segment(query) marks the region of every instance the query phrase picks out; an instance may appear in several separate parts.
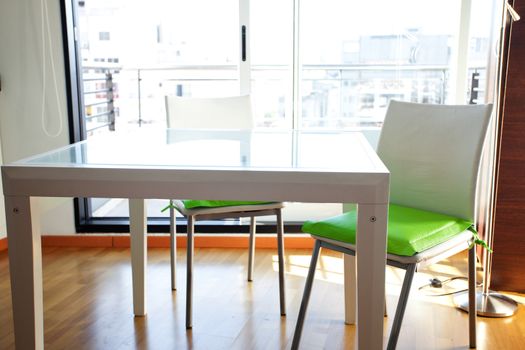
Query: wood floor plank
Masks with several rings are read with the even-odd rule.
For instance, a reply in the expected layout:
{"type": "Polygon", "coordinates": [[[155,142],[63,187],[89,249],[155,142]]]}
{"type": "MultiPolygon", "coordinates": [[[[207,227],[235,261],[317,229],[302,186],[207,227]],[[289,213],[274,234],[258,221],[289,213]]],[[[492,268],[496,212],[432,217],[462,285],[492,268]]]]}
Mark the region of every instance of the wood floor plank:
{"type": "MultiPolygon", "coordinates": [[[[187,332],[184,325],[185,287],[183,272],[178,274],[178,289],[175,293],[170,290],[169,267],[169,250],[161,248],[150,248],[148,254],[148,316],[134,318],[132,304],[130,254],[126,248],[62,248],[44,248],[43,256],[45,349],[155,349],[286,349],[290,348],[311,251],[288,249],[286,253],[286,267],[287,317],[281,317],[279,313],[279,300],[277,255],[274,249],[260,249],[256,251],[253,282],[247,282],[247,249],[200,248],[195,251],[195,265],[194,328],[187,332]]],[[[416,274],[399,340],[398,349],[468,349],[467,315],[453,308],[450,297],[428,296],[426,290],[417,290],[431,277],[445,278],[466,272],[466,260],[463,254],[416,274]]],[[[353,349],[355,342],[355,327],[344,324],[342,257],[337,253],[324,251],[321,257],[303,333],[302,349],[353,349]]],[[[518,314],[511,318],[501,319],[478,318],[478,349],[525,349],[525,319],[524,308],[521,304],[518,314]]],[[[10,288],[7,252],[0,252],[0,349],[14,349],[10,288]]],[[[385,344],[391,325],[404,271],[387,268],[387,302],[391,316],[385,319],[385,344]]],[[[178,255],[178,269],[185,270],[184,252],[182,248],[178,255]]],[[[525,299],[522,295],[514,295],[522,303],[525,299]]]]}

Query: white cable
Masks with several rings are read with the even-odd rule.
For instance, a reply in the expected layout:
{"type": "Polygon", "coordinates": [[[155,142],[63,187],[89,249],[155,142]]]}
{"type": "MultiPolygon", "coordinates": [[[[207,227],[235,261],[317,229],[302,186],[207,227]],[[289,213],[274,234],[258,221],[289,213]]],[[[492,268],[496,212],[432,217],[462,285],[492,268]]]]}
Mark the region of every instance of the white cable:
{"type": "Polygon", "coordinates": [[[45,35],[44,12],[44,0],[41,0],[41,31],[42,53],[42,89],[41,120],[41,126],[46,134],[45,119],[45,106],[46,84],[46,73],[45,75],[46,67],[46,62],[45,39],[45,35]]]}
{"type": "Polygon", "coordinates": [[[41,0],[41,11],[42,55],[42,103],[41,107],[42,111],[41,118],[41,124],[43,132],[49,137],[57,137],[63,132],[63,114],[60,102],[59,95],[55,64],[53,56],[52,47],[51,33],[49,21],[47,4],[45,0],[41,0]],[[47,130],[46,123],[45,103],[46,99],[46,41],[45,43],[46,32],[49,45],[50,59],[53,80],[58,113],[58,120],[59,124],[57,132],[54,134],[47,130]]]}

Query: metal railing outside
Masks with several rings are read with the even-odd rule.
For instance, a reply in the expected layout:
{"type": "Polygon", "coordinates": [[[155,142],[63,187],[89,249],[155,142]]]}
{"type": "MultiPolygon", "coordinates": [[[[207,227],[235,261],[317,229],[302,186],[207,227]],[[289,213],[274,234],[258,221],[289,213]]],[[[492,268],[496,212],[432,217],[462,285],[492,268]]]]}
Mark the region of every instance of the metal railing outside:
{"type": "MultiPolygon", "coordinates": [[[[336,128],[380,126],[389,100],[394,98],[407,101],[433,103],[446,103],[449,82],[449,66],[407,65],[303,65],[301,71],[301,109],[299,125],[304,128],[332,127],[336,128]]],[[[106,126],[108,130],[115,130],[116,118],[120,111],[120,127],[158,125],[165,123],[164,96],[171,95],[201,97],[205,96],[234,95],[238,93],[238,74],[236,65],[186,65],[182,66],[141,68],[82,67],[99,73],[98,78],[85,73],[84,83],[95,83],[95,88],[84,92],[87,130],[91,133],[106,126]],[[96,96],[95,101],[88,99],[89,94],[96,96]]],[[[252,83],[254,99],[259,99],[265,94],[265,103],[256,103],[255,113],[258,126],[283,126],[282,121],[288,117],[291,92],[287,91],[292,71],[288,65],[254,65],[252,69],[252,83]],[[272,97],[268,104],[268,95],[272,97]]],[[[472,79],[465,102],[475,103],[481,99],[482,88],[478,79],[472,79]]],[[[484,67],[469,68],[469,74],[484,75],[484,67]]]]}
{"type": "Polygon", "coordinates": [[[115,101],[118,97],[117,88],[118,85],[114,82],[114,76],[120,72],[121,68],[117,67],[89,66],[83,66],[83,98],[84,104],[83,113],[86,135],[93,135],[96,131],[106,127],[110,131],[115,131],[115,122],[118,109],[115,105],[115,101]]]}

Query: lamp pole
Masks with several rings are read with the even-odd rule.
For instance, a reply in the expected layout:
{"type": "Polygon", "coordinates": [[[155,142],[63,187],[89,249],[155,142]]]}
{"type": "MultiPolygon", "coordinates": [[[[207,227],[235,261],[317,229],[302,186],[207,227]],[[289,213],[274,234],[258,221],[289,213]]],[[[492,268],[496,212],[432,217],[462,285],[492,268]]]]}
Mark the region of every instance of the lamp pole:
{"type": "MultiPolygon", "coordinates": [[[[490,225],[485,226],[490,228],[486,230],[486,240],[490,250],[484,249],[483,270],[483,285],[482,289],[476,293],[476,305],[477,315],[484,317],[508,317],[514,315],[518,308],[517,302],[510,298],[502,294],[490,290],[491,273],[492,263],[492,249],[494,245],[493,223],[491,219],[490,225]]],[[[501,34],[500,59],[498,70],[498,75],[500,88],[500,92],[504,91],[504,75],[501,74],[502,69],[507,69],[506,65],[507,55],[509,44],[509,35],[512,22],[520,20],[520,17],[510,4],[506,1],[504,5],[503,23],[507,24],[509,20],[511,25],[505,25],[504,29],[501,34]]],[[[464,293],[455,297],[454,301],[457,307],[468,312],[468,293],[464,293]]],[[[502,113],[502,93],[497,96],[498,101],[499,113],[502,113]]],[[[495,208],[495,190],[492,191],[492,208],[495,208]]],[[[497,168],[493,171],[497,176],[497,168]]],[[[499,155],[499,148],[495,154],[499,155]]],[[[500,125],[495,128],[499,131],[500,125]]],[[[493,189],[495,188],[494,181],[493,182],[493,189]]],[[[470,249],[477,249],[473,247],[470,249]]]]}

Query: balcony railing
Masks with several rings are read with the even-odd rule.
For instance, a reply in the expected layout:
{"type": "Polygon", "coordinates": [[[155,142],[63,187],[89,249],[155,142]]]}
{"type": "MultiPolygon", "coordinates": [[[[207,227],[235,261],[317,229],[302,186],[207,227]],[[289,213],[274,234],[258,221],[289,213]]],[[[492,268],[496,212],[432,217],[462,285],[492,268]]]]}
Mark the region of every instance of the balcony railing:
{"type": "MultiPolygon", "coordinates": [[[[448,66],[386,65],[303,65],[300,74],[301,97],[300,102],[301,110],[299,127],[342,128],[380,126],[389,99],[431,103],[446,103],[450,72],[448,66]]],[[[100,129],[115,130],[117,123],[119,128],[155,125],[165,125],[164,96],[169,95],[202,97],[207,96],[234,95],[238,93],[238,74],[236,65],[214,65],[198,66],[185,66],[144,68],[84,67],[85,109],[86,130],[91,134],[100,129]]],[[[260,126],[285,126],[282,121],[287,120],[292,103],[289,88],[292,74],[289,65],[260,65],[252,67],[252,93],[255,100],[256,123],[260,126]]],[[[483,99],[482,81],[485,72],[483,67],[475,67],[468,70],[472,77],[467,101],[474,103],[483,99]]]]}
{"type": "Polygon", "coordinates": [[[85,131],[87,135],[91,135],[98,130],[106,127],[110,131],[115,131],[115,121],[118,110],[115,106],[115,99],[118,98],[117,89],[117,85],[114,81],[114,77],[120,72],[121,68],[117,67],[83,66],[83,99],[84,103],[83,116],[85,124],[85,131]]]}

